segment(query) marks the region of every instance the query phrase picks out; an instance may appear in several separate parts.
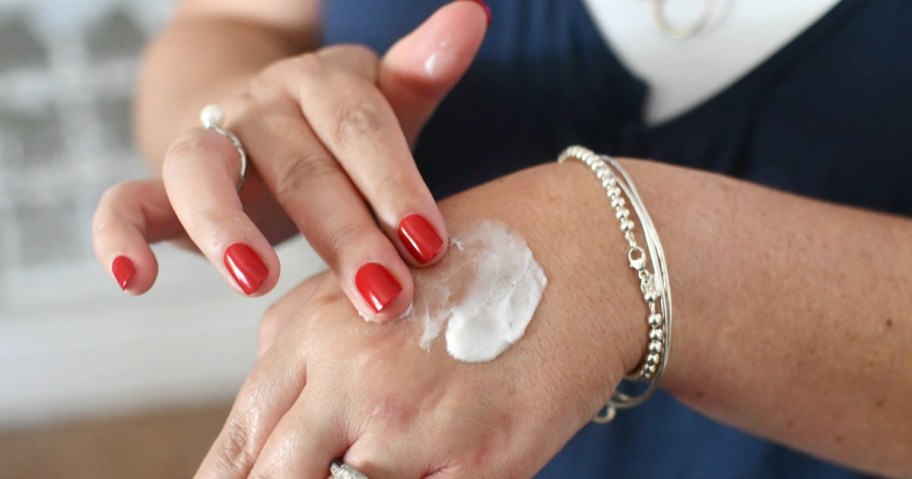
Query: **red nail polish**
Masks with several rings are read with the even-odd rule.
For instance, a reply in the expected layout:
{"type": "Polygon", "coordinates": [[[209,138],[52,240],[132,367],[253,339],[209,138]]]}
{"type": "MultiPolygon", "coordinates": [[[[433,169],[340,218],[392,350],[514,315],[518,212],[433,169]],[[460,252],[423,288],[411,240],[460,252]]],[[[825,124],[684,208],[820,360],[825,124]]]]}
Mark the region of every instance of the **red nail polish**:
{"type": "Polygon", "coordinates": [[[129,282],[135,274],[135,267],[132,261],[125,256],[119,256],[112,262],[112,272],[118,284],[122,290],[126,291],[129,282]]]}
{"type": "Polygon", "coordinates": [[[375,263],[368,263],[361,267],[358,271],[355,277],[356,287],[375,312],[379,313],[395,299],[401,291],[402,287],[387,269],[382,265],[375,263]]]}
{"type": "Polygon", "coordinates": [[[487,18],[487,25],[489,26],[491,25],[492,17],[491,9],[485,0],[470,0],[482,6],[486,14],[487,18]]]}
{"type": "Polygon", "coordinates": [[[425,264],[431,261],[444,248],[444,243],[433,227],[423,216],[417,214],[413,214],[408,216],[401,221],[398,229],[398,233],[400,240],[411,255],[419,264],[425,264]]]}
{"type": "Polygon", "coordinates": [[[245,294],[250,295],[258,289],[268,275],[268,269],[266,265],[253,249],[244,244],[239,243],[231,246],[226,250],[224,257],[224,263],[232,276],[245,294]]]}

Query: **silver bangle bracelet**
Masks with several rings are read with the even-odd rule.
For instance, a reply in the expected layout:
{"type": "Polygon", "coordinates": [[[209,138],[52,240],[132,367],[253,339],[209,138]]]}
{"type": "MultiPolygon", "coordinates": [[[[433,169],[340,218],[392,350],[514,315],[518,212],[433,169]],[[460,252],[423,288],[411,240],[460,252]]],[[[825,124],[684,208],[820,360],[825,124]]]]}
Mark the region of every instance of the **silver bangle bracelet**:
{"type": "Polygon", "coordinates": [[[592,420],[601,424],[609,423],[615,417],[617,410],[634,407],[643,403],[654,393],[667,365],[671,343],[672,305],[667,266],[662,245],[655,227],[630,176],[618,162],[610,157],[597,154],[581,146],[571,146],[563,151],[558,158],[559,164],[571,158],[580,161],[589,167],[602,183],[628,246],[628,262],[640,281],[640,290],[648,309],[647,319],[648,329],[647,349],[639,366],[624,378],[630,382],[648,382],[646,389],[637,394],[629,394],[616,390],[603,411],[592,420]],[[626,207],[628,202],[642,225],[645,250],[638,243],[635,231],[636,223],[630,216],[630,210],[626,207]]]}

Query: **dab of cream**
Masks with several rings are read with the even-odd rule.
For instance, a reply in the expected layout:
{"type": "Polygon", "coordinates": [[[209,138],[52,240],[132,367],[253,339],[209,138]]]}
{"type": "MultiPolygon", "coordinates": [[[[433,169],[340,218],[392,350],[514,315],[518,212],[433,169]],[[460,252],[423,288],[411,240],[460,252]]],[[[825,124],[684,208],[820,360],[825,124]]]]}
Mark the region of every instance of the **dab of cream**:
{"type": "Polygon", "coordinates": [[[486,221],[471,225],[468,229],[454,233],[451,247],[444,261],[439,265],[416,276],[415,307],[410,317],[423,321],[425,328],[420,344],[426,349],[438,337],[446,323],[445,337],[449,354],[457,360],[468,362],[491,361],[522,337],[538,305],[547,282],[543,269],[535,260],[524,239],[500,222],[486,221]]]}

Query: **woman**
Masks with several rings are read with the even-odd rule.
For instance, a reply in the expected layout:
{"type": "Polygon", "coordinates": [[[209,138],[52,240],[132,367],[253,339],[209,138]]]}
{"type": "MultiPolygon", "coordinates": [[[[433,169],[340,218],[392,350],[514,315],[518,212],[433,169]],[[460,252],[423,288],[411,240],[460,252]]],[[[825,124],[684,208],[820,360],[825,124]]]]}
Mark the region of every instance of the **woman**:
{"type": "Polygon", "coordinates": [[[263,294],[276,283],[278,263],[269,244],[300,230],[324,258],[334,274],[309,279],[268,313],[262,325],[261,358],[198,474],[199,477],[325,477],[336,457],[373,477],[854,477],[862,473],[912,477],[912,423],[906,399],[912,393],[912,222],[907,218],[816,201],[762,187],[753,182],[836,202],[908,215],[912,211],[912,59],[897,50],[912,41],[912,6],[901,1],[846,1],[807,16],[807,27],[687,108],[687,100],[646,112],[646,85],[630,73],[606,45],[586,7],[579,2],[490,1],[490,11],[473,2],[447,4],[378,59],[358,47],[327,47],[301,56],[320,45],[354,40],[383,51],[436,7],[403,2],[185,1],[170,28],[150,48],[138,111],[141,144],[164,178],[118,186],[101,201],[95,231],[98,256],[128,292],[141,293],[151,286],[157,268],[145,242],[186,236],[245,294],[263,294]],[[524,338],[496,360],[484,364],[457,363],[438,346],[424,352],[415,341],[421,325],[409,321],[388,322],[407,312],[422,267],[447,268],[447,229],[459,230],[483,218],[505,222],[525,239],[548,275],[548,287],[524,338]],[[623,413],[609,426],[588,426],[580,432],[626,374],[643,361],[647,328],[611,208],[585,167],[552,164],[533,167],[575,142],[624,158],[665,245],[678,319],[663,388],[667,394],[623,413]],[[216,132],[193,128],[200,107],[217,102],[256,166],[239,192],[236,148],[216,132]],[[435,206],[429,191],[449,195],[475,185],[435,206]],[[418,136],[444,95],[468,72],[418,136]]]}

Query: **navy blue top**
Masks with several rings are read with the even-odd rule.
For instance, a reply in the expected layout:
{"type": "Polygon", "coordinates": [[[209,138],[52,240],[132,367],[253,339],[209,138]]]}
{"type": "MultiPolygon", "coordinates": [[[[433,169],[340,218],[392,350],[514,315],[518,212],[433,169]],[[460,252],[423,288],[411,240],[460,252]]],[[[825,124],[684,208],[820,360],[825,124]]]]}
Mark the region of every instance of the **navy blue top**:
{"type": "MultiPolygon", "coordinates": [[[[611,155],[642,157],[724,173],[808,196],[912,216],[912,0],[844,0],[784,48],[700,106],[653,127],[644,122],[643,112],[649,86],[625,68],[606,44],[580,0],[489,0],[494,20],[475,63],[423,132],[415,153],[424,178],[439,198],[531,165],[553,160],[563,147],[577,143],[611,155]]],[[[589,425],[540,473],[539,478],[652,478],[854,478],[860,475],[756,438],[701,417],[662,393],[643,406],[621,413],[608,427],[589,425]]],[[[327,0],[325,41],[364,43],[381,52],[428,17],[443,1],[369,0],[327,0]]]]}

